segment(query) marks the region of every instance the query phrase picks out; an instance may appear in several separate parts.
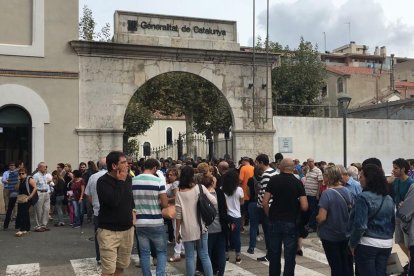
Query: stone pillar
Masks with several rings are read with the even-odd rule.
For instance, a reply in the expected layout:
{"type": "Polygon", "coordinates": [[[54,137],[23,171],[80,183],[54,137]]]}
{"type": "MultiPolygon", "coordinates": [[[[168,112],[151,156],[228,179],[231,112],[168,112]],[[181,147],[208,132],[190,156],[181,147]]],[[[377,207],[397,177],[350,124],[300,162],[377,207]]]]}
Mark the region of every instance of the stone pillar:
{"type": "Polygon", "coordinates": [[[268,155],[271,160],[273,153],[273,139],[275,130],[232,130],[233,138],[233,144],[234,142],[233,151],[234,161],[238,161],[241,157],[246,156],[250,157],[254,159],[257,155],[263,153],[268,155]]]}
{"type": "Polygon", "coordinates": [[[76,129],[79,136],[79,162],[86,162],[89,160],[97,160],[101,157],[105,157],[109,152],[114,151],[122,151],[123,147],[123,133],[126,131],[123,129],[76,129]]]}

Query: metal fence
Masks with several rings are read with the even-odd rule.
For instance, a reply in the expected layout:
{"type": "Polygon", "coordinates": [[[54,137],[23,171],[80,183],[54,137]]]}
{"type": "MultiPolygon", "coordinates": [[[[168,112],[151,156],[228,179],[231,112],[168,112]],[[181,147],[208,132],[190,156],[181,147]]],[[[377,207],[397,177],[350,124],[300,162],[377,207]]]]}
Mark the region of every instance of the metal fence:
{"type": "Polygon", "coordinates": [[[152,148],[151,152],[151,156],[157,158],[171,158],[175,160],[181,159],[182,160],[188,157],[195,159],[198,157],[205,159],[210,159],[210,150],[212,156],[216,158],[224,158],[226,157],[231,159],[233,154],[233,147],[232,136],[228,139],[218,139],[218,141],[208,140],[205,135],[197,134],[192,134],[188,136],[184,135],[179,135],[179,138],[175,140],[172,144],[152,148]]]}

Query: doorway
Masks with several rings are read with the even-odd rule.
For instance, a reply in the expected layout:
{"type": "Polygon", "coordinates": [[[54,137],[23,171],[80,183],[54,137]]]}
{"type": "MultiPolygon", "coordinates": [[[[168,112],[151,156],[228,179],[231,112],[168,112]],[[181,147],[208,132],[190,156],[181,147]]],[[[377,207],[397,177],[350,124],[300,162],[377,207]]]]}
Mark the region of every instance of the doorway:
{"type": "Polygon", "coordinates": [[[8,163],[11,161],[17,162],[19,160],[23,161],[29,173],[32,171],[31,165],[32,149],[32,121],[28,112],[24,109],[18,106],[10,105],[0,108],[0,175],[3,171],[8,169],[8,163]]]}

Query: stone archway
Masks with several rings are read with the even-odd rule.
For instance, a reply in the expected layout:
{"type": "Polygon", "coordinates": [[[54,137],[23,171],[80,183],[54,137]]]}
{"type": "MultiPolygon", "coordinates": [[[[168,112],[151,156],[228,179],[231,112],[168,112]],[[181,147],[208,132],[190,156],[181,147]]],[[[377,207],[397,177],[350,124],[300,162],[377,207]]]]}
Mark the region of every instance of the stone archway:
{"type": "Polygon", "coordinates": [[[266,83],[266,68],[265,55],[256,55],[256,85],[255,104],[253,105],[252,91],[249,87],[252,81],[251,52],[231,52],[209,51],[193,49],[171,49],[162,47],[78,41],[72,41],[71,45],[80,57],[80,98],[79,117],[86,119],[81,121],[78,130],[80,147],[79,151],[81,160],[91,159],[115,149],[122,149],[123,120],[125,111],[130,99],[137,89],[151,78],[172,71],[186,72],[198,75],[213,83],[225,96],[232,110],[235,159],[245,155],[254,157],[259,153],[273,154],[273,139],[274,129],[272,123],[272,115],[270,86],[262,85],[266,83]]]}
{"type": "Polygon", "coordinates": [[[204,19],[115,11],[114,43],[71,41],[70,44],[79,57],[80,79],[79,118],[83,118],[77,130],[79,137],[79,151],[81,160],[91,159],[115,149],[122,149],[123,120],[125,111],[131,97],[146,81],[162,74],[175,71],[195,74],[214,84],[221,92],[229,103],[233,117],[234,157],[249,156],[254,157],[259,153],[273,154],[273,138],[274,130],[272,122],[271,69],[278,57],[261,53],[252,54],[251,49],[243,50],[237,42],[237,27],[234,21],[204,19]]]}

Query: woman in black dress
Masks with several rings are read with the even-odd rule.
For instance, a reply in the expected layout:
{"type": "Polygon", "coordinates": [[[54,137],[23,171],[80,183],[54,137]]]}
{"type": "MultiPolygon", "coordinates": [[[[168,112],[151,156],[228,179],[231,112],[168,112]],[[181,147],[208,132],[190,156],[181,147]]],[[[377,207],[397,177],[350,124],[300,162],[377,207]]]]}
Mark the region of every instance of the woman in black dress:
{"type": "Polygon", "coordinates": [[[16,190],[18,190],[19,195],[27,195],[27,201],[18,204],[18,208],[16,221],[19,222],[20,230],[15,234],[17,237],[21,237],[29,232],[31,227],[30,222],[30,218],[29,211],[31,204],[31,200],[37,193],[36,182],[32,177],[27,175],[27,169],[22,167],[19,171],[19,181],[16,185],[16,190]],[[25,184],[27,183],[29,187],[25,184]]]}

